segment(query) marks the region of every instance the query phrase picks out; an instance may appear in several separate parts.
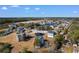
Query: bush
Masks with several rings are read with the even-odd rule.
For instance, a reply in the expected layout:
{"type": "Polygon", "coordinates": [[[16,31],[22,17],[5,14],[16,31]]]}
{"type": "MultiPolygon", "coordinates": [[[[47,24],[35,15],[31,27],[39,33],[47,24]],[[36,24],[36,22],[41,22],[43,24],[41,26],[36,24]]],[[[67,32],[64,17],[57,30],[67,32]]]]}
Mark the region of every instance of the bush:
{"type": "Polygon", "coordinates": [[[10,53],[12,48],[11,44],[5,43],[0,43],[0,53],[10,53]]]}
{"type": "Polygon", "coordinates": [[[55,40],[58,42],[62,42],[64,39],[63,35],[58,34],[55,36],[55,40]]]}
{"type": "Polygon", "coordinates": [[[4,31],[0,31],[0,36],[4,36],[4,31]]]}

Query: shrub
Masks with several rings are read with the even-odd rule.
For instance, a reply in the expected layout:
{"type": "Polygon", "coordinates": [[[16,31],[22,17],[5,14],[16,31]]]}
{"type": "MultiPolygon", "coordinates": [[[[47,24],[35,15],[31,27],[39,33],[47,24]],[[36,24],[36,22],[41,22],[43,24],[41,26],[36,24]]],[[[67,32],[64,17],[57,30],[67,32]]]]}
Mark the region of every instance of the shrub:
{"type": "Polygon", "coordinates": [[[5,43],[0,43],[0,52],[3,53],[10,53],[12,48],[11,44],[5,43]]]}

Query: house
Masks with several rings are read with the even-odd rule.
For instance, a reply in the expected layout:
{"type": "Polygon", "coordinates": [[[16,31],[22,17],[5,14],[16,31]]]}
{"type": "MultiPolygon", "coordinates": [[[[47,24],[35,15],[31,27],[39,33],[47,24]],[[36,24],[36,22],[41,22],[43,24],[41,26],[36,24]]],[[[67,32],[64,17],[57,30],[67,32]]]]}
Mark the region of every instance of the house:
{"type": "Polygon", "coordinates": [[[59,25],[55,22],[47,22],[46,25],[57,27],[55,26],[59,25]]]}
{"type": "Polygon", "coordinates": [[[35,40],[34,45],[35,43],[35,48],[39,48],[44,46],[45,45],[45,41],[43,40],[45,40],[43,36],[45,34],[41,33],[35,33],[36,37],[35,35],[35,40]]]}
{"type": "Polygon", "coordinates": [[[17,36],[17,41],[22,41],[26,39],[27,35],[25,32],[25,29],[22,27],[18,27],[17,29],[16,38],[17,36]]]}
{"type": "Polygon", "coordinates": [[[48,37],[53,38],[56,34],[56,32],[54,31],[48,31],[48,37]]]}
{"type": "Polygon", "coordinates": [[[5,28],[4,35],[7,35],[13,32],[10,28],[6,29],[5,28]]]}
{"type": "Polygon", "coordinates": [[[78,49],[77,44],[73,44],[73,53],[78,53],[78,49]]]}
{"type": "Polygon", "coordinates": [[[17,28],[17,25],[14,23],[12,24],[11,25],[10,23],[9,28],[12,30],[17,28]]]}
{"type": "Polygon", "coordinates": [[[7,35],[13,32],[14,28],[15,30],[17,26],[15,25],[17,24],[11,24],[7,26],[10,27],[4,30],[4,35],[7,35]]]}
{"type": "Polygon", "coordinates": [[[32,30],[32,32],[37,33],[47,33],[47,31],[41,30],[32,30]]]}

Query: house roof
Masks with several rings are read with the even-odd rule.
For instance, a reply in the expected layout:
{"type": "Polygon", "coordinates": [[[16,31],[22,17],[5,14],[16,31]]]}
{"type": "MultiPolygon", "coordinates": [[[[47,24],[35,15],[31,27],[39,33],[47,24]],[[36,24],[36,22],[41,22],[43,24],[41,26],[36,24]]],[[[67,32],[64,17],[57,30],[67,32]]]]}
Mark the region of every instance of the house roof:
{"type": "Polygon", "coordinates": [[[55,34],[57,33],[54,31],[48,31],[48,33],[56,35],[55,34]]]}
{"type": "Polygon", "coordinates": [[[35,33],[36,36],[43,36],[45,34],[41,33],[35,33]]]}

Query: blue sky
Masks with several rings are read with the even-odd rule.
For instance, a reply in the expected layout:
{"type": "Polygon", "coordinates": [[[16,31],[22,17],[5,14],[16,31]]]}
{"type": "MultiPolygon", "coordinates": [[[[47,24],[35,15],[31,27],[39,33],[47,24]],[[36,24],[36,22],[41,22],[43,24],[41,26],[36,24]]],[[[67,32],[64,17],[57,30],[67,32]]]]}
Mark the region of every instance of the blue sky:
{"type": "Polygon", "coordinates": [[[0,17],[79,17],[79,5],[0,5],[0,17]]]}

